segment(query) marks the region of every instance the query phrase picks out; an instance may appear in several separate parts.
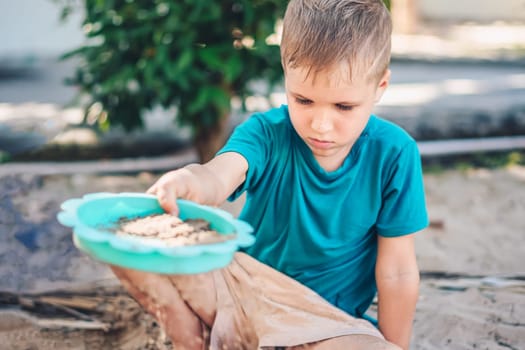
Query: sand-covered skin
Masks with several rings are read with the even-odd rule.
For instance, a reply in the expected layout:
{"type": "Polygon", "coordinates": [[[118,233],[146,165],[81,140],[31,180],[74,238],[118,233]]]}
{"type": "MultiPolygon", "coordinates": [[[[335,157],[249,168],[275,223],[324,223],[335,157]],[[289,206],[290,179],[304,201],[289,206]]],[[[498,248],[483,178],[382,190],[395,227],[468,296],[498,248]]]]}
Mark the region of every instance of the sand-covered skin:
{"type": "MultiPolygon", "coordinates": [[[[494,170],[447,171],[437,174],[425,174],[425,182],[429,214],[434,226],[416,235],[416,246],[419,265],[422,272],[421,288],[411,349],[431,350],[452,349],[522,349],[525,342],[525,276],[523,248],[525,244],[525,167],[516,167],[494,170]]],[[[2,290],[20,291],[65,288],[100,280],[115,284],[115,279],[107,267],[81,254],[72,244],[70,231],[57,223],[55,217],[61,202],[67,199],[79,197],[86,193],[103,191],[114,192],[144,191],[156,180],[156,176],[145,173],[138,176],[88,176],[90,175],[0,178],[0,232],[4,232],[0,252],[0,278],[2,290]],[[31,237],[30,232],[38,232],[33,242],[23,237],[31,237]]],[[[227,203],[223,208],[237,214],[242,202],[227,203]]],[[[0,344],[7,344],[5,333],[0,328],[0,344]]],[[[60,345],[60,333],[54,334],[53,342],[60,345]]],[[[55,350],[61,346],[43,346],[38,349],[55,350]]],[[[41,333],[33,332],[30,336],[38,340],[41,333]]],[[[107,332],[106,337],[115,336],[107,332]]]]}

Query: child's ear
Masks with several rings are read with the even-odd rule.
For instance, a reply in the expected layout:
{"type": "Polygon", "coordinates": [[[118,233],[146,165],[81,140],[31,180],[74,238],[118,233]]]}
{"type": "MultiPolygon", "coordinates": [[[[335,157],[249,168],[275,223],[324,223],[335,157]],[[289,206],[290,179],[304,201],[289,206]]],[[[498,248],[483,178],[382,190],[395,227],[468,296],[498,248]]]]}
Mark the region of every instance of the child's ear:
{"type": "Polygon", "coordinates": [[[374,102],[376,103],[379,102],[383,94],[388,86],[390,81],[391,73],[390,69],[387,69],[380,80],[376,89],[374,102]]]}

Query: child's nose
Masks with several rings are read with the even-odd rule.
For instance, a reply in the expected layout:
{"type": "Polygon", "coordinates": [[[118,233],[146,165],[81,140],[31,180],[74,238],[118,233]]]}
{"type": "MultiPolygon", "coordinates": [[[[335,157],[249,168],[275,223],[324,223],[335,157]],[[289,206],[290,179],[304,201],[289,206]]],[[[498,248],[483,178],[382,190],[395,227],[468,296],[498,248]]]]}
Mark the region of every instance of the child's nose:
{"type": "Polygon", "coordinates": [[[327,113],[319,113],[312,119],[311,128],[315,131],[321,133],[327,132],[331,130],[333,126],[331,119],[327,113]]]}

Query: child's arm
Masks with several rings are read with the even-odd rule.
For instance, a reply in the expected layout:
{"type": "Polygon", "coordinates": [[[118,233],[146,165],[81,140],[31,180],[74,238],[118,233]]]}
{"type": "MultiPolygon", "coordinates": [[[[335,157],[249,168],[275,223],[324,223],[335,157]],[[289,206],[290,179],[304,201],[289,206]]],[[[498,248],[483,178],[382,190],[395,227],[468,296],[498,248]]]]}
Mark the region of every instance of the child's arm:
{"type": "Polygon", "coordinates": [[[238,153],[228,152],[217,156],[207,163],[203,164],[191,164],[179,169],[164,174],[147,192],[156,195],[160,204],[166,211],[178,215],[178,209],[176,202],[176,198],[182,198],[208,205],[218,205],[224,202],[228,197],[245,179],[248,164],[245,158],[238,153]]]}
{"type": "Polygon", "coordinates": [[[386,237],[378,236],[378,251],[375,274],[378,291],[378,320],[380,330],[387,340],[401,347],[405,350],[409,349],[412,326],[418,295],[419,283],[419,272],[416,260],[414,245],[414,234],[397,237],[386,237]]]}

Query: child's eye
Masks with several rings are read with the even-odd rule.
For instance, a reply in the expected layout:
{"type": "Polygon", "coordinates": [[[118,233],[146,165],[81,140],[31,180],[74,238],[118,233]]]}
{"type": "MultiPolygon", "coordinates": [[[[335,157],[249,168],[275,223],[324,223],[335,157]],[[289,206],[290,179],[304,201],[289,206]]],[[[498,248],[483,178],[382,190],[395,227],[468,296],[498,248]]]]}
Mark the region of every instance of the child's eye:
{"type": "Polygon", "coordinates": [[[339,110],[344,111],[349,111],[353,109],[353,106],[350,105],[336,104],[336,106],[339,110]]]}
{"type": "Polygon", "coordinates": [[[312,103],[312,101],[308,99],[300,98],[296,97],[295,99],[297,103],[304,105],[308,105],[312,103]]]}

